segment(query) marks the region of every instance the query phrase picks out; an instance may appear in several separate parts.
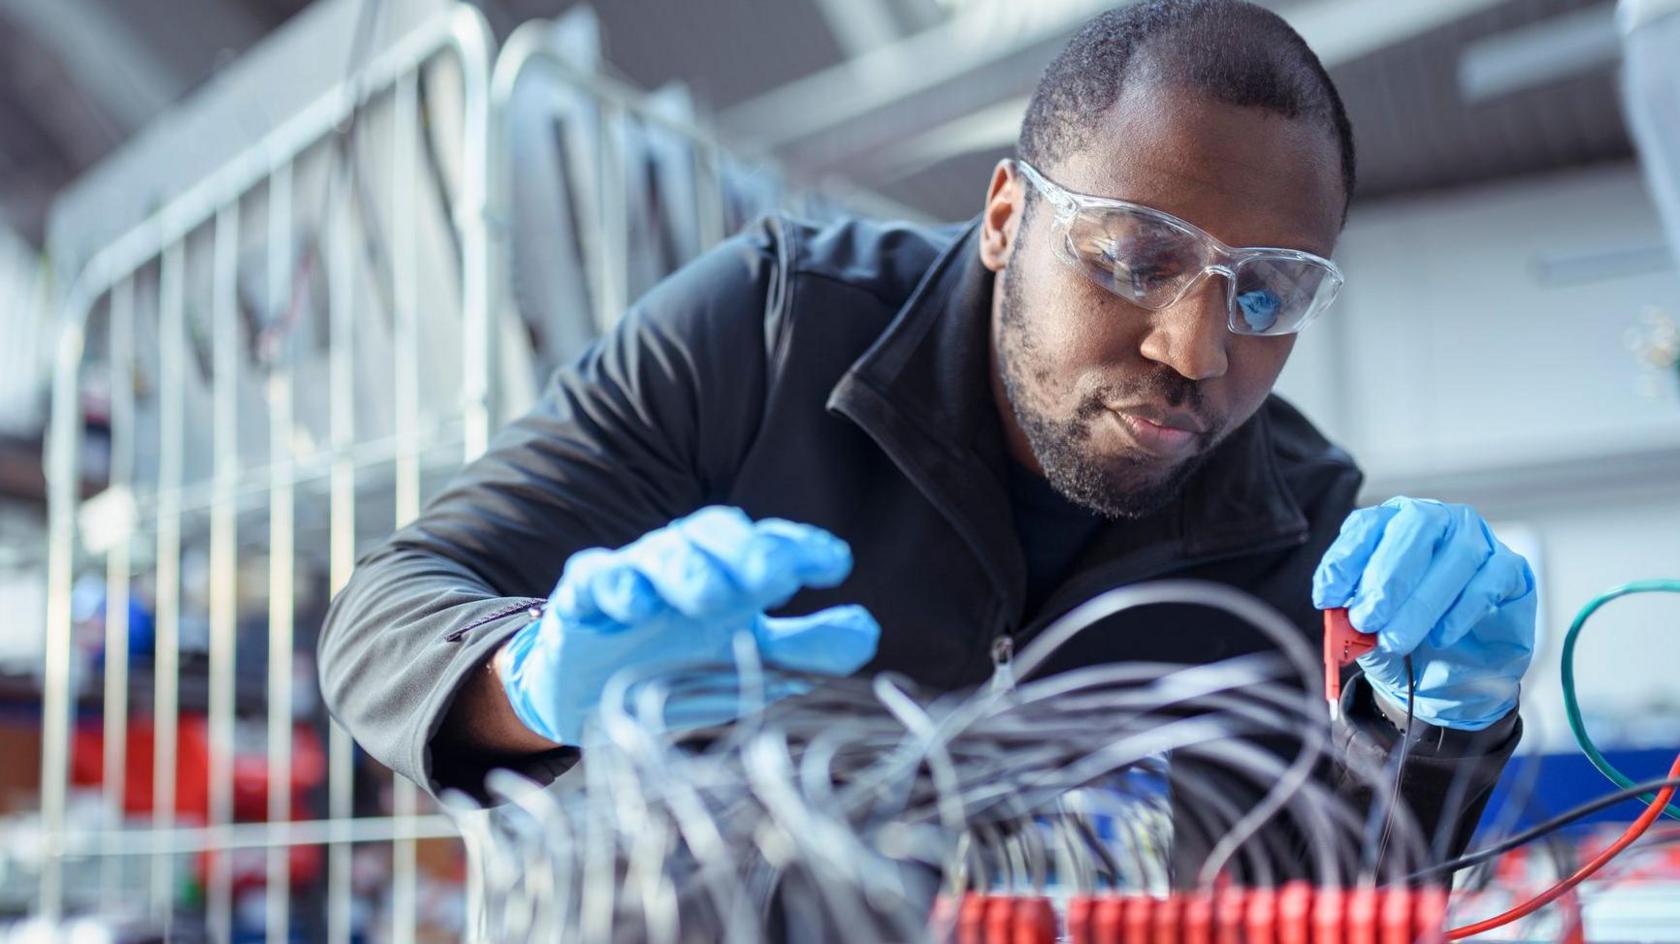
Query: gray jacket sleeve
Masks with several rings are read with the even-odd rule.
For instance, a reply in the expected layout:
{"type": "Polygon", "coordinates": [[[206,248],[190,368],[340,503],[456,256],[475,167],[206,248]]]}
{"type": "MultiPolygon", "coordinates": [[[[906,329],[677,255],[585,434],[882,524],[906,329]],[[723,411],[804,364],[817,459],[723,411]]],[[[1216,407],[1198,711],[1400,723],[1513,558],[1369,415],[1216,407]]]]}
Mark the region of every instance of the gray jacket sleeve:
{"type": "MultiPolygon", "coordinates": [[[[621,545],[705,504],[723,490],[758,425],[765,391],[765,323],[781,300],[775,229],[766,223],[732,238],[658,285],[629,310],[613,331],[556,374],[532,412],[500,431],[485,454],[466,466],[416,519],[363,558],[330,609],[318,643],[322,690],[331,713],[373,757],[435,794],[448,786],[475,791],[492,757],[437,757],[432,740],[462,682],[541,609],[568,558],[580,548],[621,545]]],[[[568,764],[564,751],[518,764],[531,777],[549,780],[568,764]]]]}

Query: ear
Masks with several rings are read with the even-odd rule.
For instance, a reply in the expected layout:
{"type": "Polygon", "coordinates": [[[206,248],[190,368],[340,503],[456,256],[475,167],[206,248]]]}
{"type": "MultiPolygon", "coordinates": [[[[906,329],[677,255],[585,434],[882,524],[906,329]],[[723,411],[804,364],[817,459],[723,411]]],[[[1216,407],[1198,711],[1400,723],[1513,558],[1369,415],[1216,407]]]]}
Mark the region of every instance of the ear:
{"type": "Polygon", "coordinates": [[[1016,239],[1024,207],[1026,182],[1019,177],[1011,160],[1005,159],[998,162],[989,183],[985,207],[981,219],[980,242],[980,257],[983,264],[994,273],[1003,270],[1009,258],[1011,247],[1016,239]]]}

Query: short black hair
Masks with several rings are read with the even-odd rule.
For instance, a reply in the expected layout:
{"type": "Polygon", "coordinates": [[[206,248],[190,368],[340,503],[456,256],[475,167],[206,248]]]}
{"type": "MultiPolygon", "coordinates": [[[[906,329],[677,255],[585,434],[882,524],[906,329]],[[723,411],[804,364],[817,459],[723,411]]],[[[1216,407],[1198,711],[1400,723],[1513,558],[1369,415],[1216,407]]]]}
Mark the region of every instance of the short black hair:
{"type": "Polygon", "coordinates": [[[1017,155],[1044,169],[1091,144],[1102,115],[1117,102],[1127,80],[1185,87],[1227,104],[1260,108],[1291,118],[1318,122],[1338,140],[1346,199],[1351,201],[1356,179],[1353,133],[1342,100],[1318,57],[1296,31],[1276,13],[1244,0],[1146,0],[1109,10],[1086,23],[1046,69],[1030,101],[1018,140],[1017,155]]]}

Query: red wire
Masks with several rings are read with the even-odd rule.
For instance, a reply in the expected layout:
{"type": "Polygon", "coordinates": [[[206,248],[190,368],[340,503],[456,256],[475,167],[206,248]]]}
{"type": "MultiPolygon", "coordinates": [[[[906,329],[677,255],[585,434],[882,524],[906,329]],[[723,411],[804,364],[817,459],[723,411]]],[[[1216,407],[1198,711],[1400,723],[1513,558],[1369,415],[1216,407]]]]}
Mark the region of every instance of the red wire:
{"type": "MultiPolygon", "coordinates": [[[[1653,824],[1675,792],[1675,787],[1671,785],[1660,790],[1651,805],[1627,829],[1617,840],[1571,875],[1529,900],[1503,913],[1476,923],[1452,929],[1447,933],[1447,939],[1455,941],[1505,925],[1531,914],[1555,900],[1595,873],[1640,837],[1653,824]]],[[[1677,756],[1668,773],[1669,778],[1680,777],[1680,756],[1677,756]]]]}

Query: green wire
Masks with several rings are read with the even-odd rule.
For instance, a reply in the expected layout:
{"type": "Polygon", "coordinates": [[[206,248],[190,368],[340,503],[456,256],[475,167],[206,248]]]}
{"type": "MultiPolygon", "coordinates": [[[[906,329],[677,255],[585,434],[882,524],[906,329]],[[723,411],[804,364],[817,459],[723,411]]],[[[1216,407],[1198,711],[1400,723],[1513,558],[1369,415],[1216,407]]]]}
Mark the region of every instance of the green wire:
{"type": "MultiPolygon", "coordinates": [[[[1574,651],[1578,634],[1586,622],[1600,607],[1620,597],[1643,593],[1680,593],[1680,579],[1652,579],[1630,582],[1611,589],[1594,598],[1577,614],[1564,639],[1561,660],[1561,686],[1570,727],[1581,750],[1602,774],[1622,788],[1631,788],[1635,783],[1611,764],[1601,753],[1586,732],[1576,696],[1574,670],[1574,651]]],[[[1663,814],[1680,821],[1680,807],[1669,803],[1663,814]]],[[[1654,802],[1654,794],[1646,793],[1640,798],[1648,803],[1654,802]]]]}

